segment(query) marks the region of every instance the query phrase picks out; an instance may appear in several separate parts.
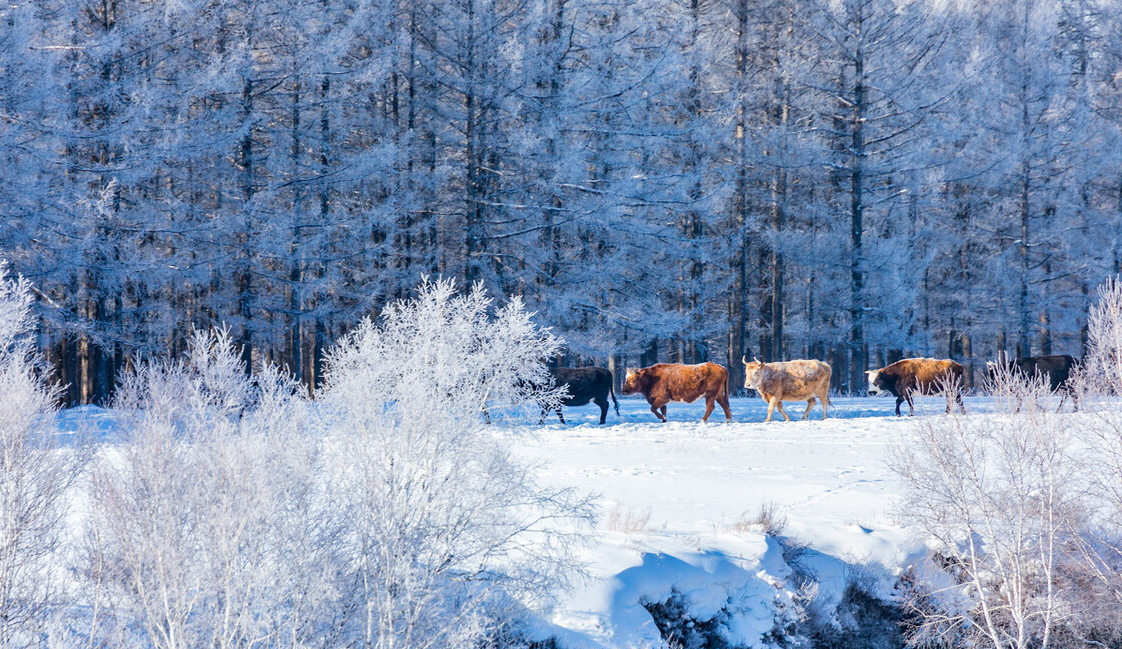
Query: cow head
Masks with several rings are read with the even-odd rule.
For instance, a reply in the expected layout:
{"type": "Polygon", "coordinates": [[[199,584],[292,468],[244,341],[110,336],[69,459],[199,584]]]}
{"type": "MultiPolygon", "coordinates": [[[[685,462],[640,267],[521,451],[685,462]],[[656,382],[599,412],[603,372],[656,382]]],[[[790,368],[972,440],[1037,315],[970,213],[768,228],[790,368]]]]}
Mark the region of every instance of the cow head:
{"type": "Polygon", "coordinates": [[[754,362],[747,362],[746,356],[741,358],[745,368],[745,387],[758,390],[761,376],[761,370],[764,364],[754,357],[754,362]]]}
{"type": "Polygon", "coordinates": [[[881,370],[875,370],[871,371],[865,371],[868,379],[868,392],[875,395],[883,391],[881,375],[880,374],[881,370]]]}
{"type": "Polygon", "coordinates": [[[1025,369],[1020,365],[1019,360],[1008,360],[1003,363],[995,361],[987,361],[985,374],[987,382],[992,385],[996,384],[1002,375],[1015,375],[1019,372],[1025,372],[1025,369]]]}
{"type": "Polygon", "coordinates": [[[620,392],[623,395],[627,395],[634,394],[640,391],[640,381],[643,370],[641,369],[628,369],[622,386],[620,392]]]}

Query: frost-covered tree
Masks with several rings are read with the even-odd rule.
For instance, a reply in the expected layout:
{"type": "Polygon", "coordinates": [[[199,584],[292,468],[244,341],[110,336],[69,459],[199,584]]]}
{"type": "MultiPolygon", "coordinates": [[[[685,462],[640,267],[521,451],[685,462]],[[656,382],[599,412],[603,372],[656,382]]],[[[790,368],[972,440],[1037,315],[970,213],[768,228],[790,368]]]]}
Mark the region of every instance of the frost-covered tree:
{"type": "Polygon", "coordinates": [[[142,354],[184,355],[193,328],[230,324],[250,373],[269,361],[288,368],[313,391],[323,379],[324,352],[361,318],[406,295],[423,274],[481,280],[494,295],[516,295],[567,340],[565,364],[711,360],[734,364],[743,355],[825,357],[858,390],[861,369],[905,355],[990,356],[1011,347],[1077,353],[1093,285],[1122,262],[1119,228],[1119,18],[1108,0],[957,2],[873,0],[660,0],[639,6],[592,0],[494,0],[345,2],[184,0],[157,6],[139,0],[12,2],[0,11],[0,159],[8,172],[0,192],[0,248],[43,294],[41,344],[72,402],[109,402],[119,371],[142,354]]]}
{"type": "Polygon", "coordinates": [[[847,0],[837,3],[823,2],[814,28],[824,41],[823,52],[831,69],[823,83],[821,124],[830,144],[831,196],[826,200],[836,216],[835,236],[838,240],[837,253],[849,257],[839,287],[845,286],[848,323],[849,371],[834,369],[851,389],[858,389],[870,358],[869,339],[899,338],[901,323],[896,319],[908,311],[910,291],[898,291],[921,275],[913,265],[917,261],[906,231],[920,216],[909,212],[907,196],[920,191],[919,170],[939,164],[938,158],[924,155],[927,122],[935,108],[948,97],[948,90],[923,82],[928,78],[936,78],[935,71],[946,40],[942,30],[946,19],[932,3],[883,0],[847,0]]]}

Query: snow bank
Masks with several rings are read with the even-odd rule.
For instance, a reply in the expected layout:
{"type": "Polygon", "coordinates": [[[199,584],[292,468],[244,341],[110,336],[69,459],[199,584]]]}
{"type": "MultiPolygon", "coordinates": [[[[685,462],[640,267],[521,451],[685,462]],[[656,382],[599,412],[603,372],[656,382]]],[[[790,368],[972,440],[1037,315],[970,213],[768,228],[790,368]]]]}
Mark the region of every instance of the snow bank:
{"type": "MultiPolygon", "coordinates": [[[[673,597],[686,604],[693,620],[715,620],[720,634],[731,646],[764,647],[793,614],[794,600],[809,577],[815,589],[814,607],[829,612],[839,603],[855,569],[860,570],[880,598],[892,598],[892,585],[901,568],[924,554],[921,544],[893,521],[892,512],[901,486],[885,464],[887,446],[910,427],[908,418],[895,418],[892,398],[837,398],[829,419],[822,421],[818,405],[808,421],[763,423],[767,408],[761,399],[732,399],[734,423],[700,423],[704,404],[670,404],[670,423],[658,424],[643,400],[622,399],[620,417],[611,412],[606,426],[598,426],[596,407],[566,408],[567,425],[552,423],[537,428],[534,437],[519,442],[521,453],[542,463],[541,479],[549,484],[573,486],[598,493],[602,513],[595,546],[587,550],[590,578],[564,601],[555,614],[551,631],[572,648],[658,646],[661,634],[646,606],[673,597]],[[754,520],[763,506],[785,517],[785,548],[754,520]]],[[[917,416],[941,416],[945,402],[935,397],[917,399],[917,416]]],[[[989,409],[986,399],[967,399],[967,409],[980,413],[989,409]]],[[[793,403],[790,413],[804,409],[793,403]]]]}

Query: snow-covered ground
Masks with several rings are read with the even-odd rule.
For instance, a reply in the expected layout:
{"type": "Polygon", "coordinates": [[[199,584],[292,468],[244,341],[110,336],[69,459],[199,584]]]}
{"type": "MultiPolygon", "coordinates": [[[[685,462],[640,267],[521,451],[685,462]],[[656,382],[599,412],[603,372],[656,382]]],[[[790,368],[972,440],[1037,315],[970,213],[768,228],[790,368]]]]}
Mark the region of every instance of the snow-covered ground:
{"type": "MultiPolygon", "coordinates": [[[[707,425],[700,422],[705,404],[669,404],[667,424],[659,423],[641,399],[620,399],[620,417],[610,410],[606,426],[597,425],[599,411],[594,405],[565,409],[565,426],[553,415],[527,435],[510,435],[519,455],[540,465],[541,482],[595,494],[601,515],[593,543],[582,551],[590,575],[563,597],[545,634],[557,635],[568,648],[621,648],[658,646],[659,632],[643,603],[659,603],[673,595],[686,604],[693,620],[719,620],[720,632],[733,646],[765,647],[765,635],[782,622],[799,585],[793,570],[811,574],[818,583],[818,600],[826,608],[841,597],[851,566],[863,566],[888,596],[895,574],[922,555],[922,542],[894,523],[893,510],[901,486],[886,464],[886,451],[918,418],[943,416],[944,401],[939,397],[917,398],[917,419],[893,416],[894,398],[837,398],[825,422],[817,404],[808,421],[798,421],[806,404],[790,403],[787,410],[795,421],[765,423],[766,404],[758,398],[732,399],[733,423],[726,423],[718,408],[707,425]],[[755,522],[762,507],[785,521],[782,535],[810,547],[794,563],[782,545],[755,522]]],[[[64,436],[82,430],[112,445],[121,438],[114,413],[94,407],[65,410],[59,424],[64,436]]],[[[985,398],[967,398],[968,413],[986,412],[990,405],[985,398]]]]}
{"type": "MultiPolygon", "coordinates": [[[[899,568],[920,555],[921,543],[893,521],[893,510],[900,487],[885,461],[890,442],[907,432],[913,420],[893,416],[894,398],[836,398],[829,418],[823,421],[817,404],[808,421],[799,421],[806,404],[791,403],[786,407],[794,422],[765,422],[766,404],[758,398],[732,399],[733,422],[727,425],[719,408],[706,424],[700,423],[705,404],[669,404],[669,423],[659,424],[642,399],[621,399],[619,417],[611,410],[604,426],[597,425],[599,411],[595,405],[565,409],[566,426],[554,417],[531,438],[520,441],[520,453],[542,463],[541,480],[599,493],[602,508],[596,544],[587,551],[591,577],[564,601],[554,620],[573,646],[627,647],[653,645],[660,636],[642,602],[659,602],[675,591],[690,601],[692,613],[705,620],[723,607],[729,640],[755,647],[775,623],[776,610],[794,587],[780,547],[752,522],[763,507],[786,517],[785,535],[815,550],[801,559],[820,581],[820,597],[837,599],[844,588],[847,565],[872,565],[887,590],[899,568]]],[[[946,403],[940,397],[917,398],[917,417],[941,416],[946,403]]],[[[989,410],[986,398],[966,400],[968,413],[989,410]]]]}

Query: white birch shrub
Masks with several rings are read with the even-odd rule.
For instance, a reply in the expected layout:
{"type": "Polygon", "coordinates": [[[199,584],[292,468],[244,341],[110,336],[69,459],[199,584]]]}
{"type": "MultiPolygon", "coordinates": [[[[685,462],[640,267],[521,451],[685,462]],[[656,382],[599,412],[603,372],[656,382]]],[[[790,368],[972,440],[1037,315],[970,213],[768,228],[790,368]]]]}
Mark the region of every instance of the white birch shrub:
{"type": "Polygon", "coordinates": [[[1080,624],[1074,625],[1073,633],[1092,642],[1122,644],[1122,400],[1122,281],[1111,277],[1098,289],[1098,302],[1090,308],[1087,321],[1087,349],[1075,378],[1076,389],[1085,412],[1073,422],[1080,441],[1079,461],[1087,511],[1081,527],[1081,572],[1076,574],[1075,585],[1081,594],[1080,624]]]}
{"type": "Polygon", "coordinates": [[[330,418],[332,494],[347,510],[346,547],[350,577],[347,628],[364,646],[406,648],[500,646],[504,637],[517,636],[516,622],[526,607],[544,607],[575,569],[572,550],[585,536],[592,516],[589,504],[569,490],[548,489],[535,483],[534,470],[509,452],[512,429],[486,425],[481,414],[489,410],[495,418],[504,410],[529,406],[537,416],[539,399],[556,400],[554,392],[533,387],[548,385],[543,360],[555,354],[560,341],[534,324],[518,299],[492,313],[492,303],[479,285],[460,296],[450,280],[422,283],[415,298],[391,305],[379,320],[364,320],[330,355],[322,400],[330,418]]]}
{"type": "Polygon", "coordinates": [[[1082,506],[1074,431],[1046,406],[1050,396],[1047,385],[999,372],[990,387],[998,409],[995,414],[969,416],[957,413],[918,421],[913,432],[898,442],[891,456],[892,467],[902,478],[906,489],[898,511],[902,522],[926,537],[932,561],[909,576],[905,602],[917,620],[911,639],[911,644],[990,647],[997,649],[1044,649],[1053,643],[1056,629],[1072,620],[1074,591],[1060,587],[1073,565],[1082,506]]]}
{"type": "Polygon", "coordinates": [[[270,366],[249,379],[227,332],[194,333],[187,361],[179,362],[145,361],[125,377],[115,406],[127,415],[122,425],[128,437],[119,448],[108,449],[91,474],[85,569],[88,619],[75,621],[72,628],[88,634],[91,642],[166,649],[195,647],[304,646],[324,631],[334,604],[328,501],[317,486],[318,440],[307,432],[308,409],[296,383],[270,366]]]}
{"type": "Polygon", "coordinates": [[[31,287],[26,279],[9,277],[6,262],[0,262],[0,646],[14,648],[38,645],[69,596],[59,568],[65,554],[64,543],[65,520],[69,510],[70,487],[80,475],[87,456],[84,448],[61,448],[57,439],[57,388],[45,381],[43,360],[35,354],[29,334],[33,327],[31,287]]]}

